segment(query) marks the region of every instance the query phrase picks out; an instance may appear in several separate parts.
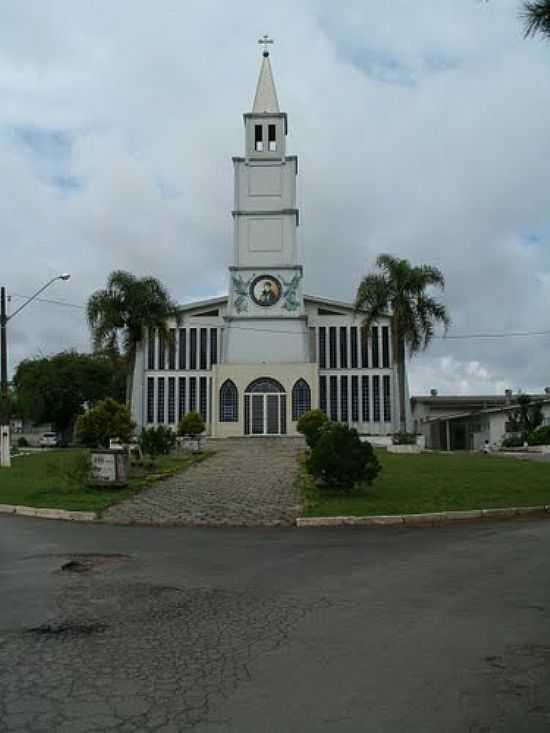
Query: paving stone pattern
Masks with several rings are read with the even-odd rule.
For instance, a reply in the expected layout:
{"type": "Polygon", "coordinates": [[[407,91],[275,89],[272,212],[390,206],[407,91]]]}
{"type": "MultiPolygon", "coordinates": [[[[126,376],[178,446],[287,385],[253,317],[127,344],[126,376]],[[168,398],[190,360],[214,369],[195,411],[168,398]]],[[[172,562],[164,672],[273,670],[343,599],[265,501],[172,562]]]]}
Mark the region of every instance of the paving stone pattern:
{"type": "Polygon", "coordinates": [[[106,521],[125,524],[182,525],[192,526],[287,526],[293,524],[301,509],[299,492],[296,486],[299,452],[303,446],[302,439],[286,438],[249,438],[210,441],[209,447],[216,451],[215,455],[202,462],[107,510],[101,518],[106,521]]]}

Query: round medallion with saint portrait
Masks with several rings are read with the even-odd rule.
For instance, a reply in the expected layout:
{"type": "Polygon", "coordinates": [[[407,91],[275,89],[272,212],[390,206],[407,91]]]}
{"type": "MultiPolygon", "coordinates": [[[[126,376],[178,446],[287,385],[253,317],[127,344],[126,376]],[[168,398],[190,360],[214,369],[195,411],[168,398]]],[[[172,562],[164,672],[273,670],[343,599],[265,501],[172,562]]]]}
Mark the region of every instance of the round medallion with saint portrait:
{"type": "Polygon", "coordinates": [[[257,305],[265,307],[275,305],[280,299],[282,291],[282,287],[280,281],[275,277],[271,275],[260,275],[253,280],[250,286],[250,297],[257,305]]]}

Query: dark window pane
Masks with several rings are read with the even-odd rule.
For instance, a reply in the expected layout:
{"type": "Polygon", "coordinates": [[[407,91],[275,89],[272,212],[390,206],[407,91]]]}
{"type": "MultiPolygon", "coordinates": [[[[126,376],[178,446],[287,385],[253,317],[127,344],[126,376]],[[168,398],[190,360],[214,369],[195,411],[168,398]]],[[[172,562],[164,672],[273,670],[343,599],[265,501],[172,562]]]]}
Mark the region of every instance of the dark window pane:
{"type": "Polygon", "coordinates": [[[200,328],[200,370],[207,370],[207,339],[208,333],[206,328],[200,328]]]}
{"type": "Polygon", "coordinates": [[[165,364],[166,346],[164,337],[159,333],[158,338],[158,370],[165,370],[165,364]]]}
{"type": "Polygon", "coordinates": [[[373,422],[380,422],[380,377],[377,375],[372,377],[373,403],[373,422]]]}
{"type": "Polygon", "coordinates": [[[367,328],[361,327],[360,331],[361,343],[361,364],[362,368],[368,368],[369,363],[368,356],[368,333],[367,328]]]}
{"type": "Polygon", "coordinates": [[[154,378],[150,377],[147,380],[147,423],[154,423],[154,378]]]}
{"type": "Polygon", "coordinates": [[[347,349],[348,351],[347,342],[347,327],[340,327],[340,368],[347,368],[348,364],[348,360],[347,349]]]}
{"type": "Polygon", "coordinates": [[[196,381],[196,377],[190,377],[189,380],[189,411],[196,411],[197,388],[196,381]]]}
{"type": "Polygon", "coordinates": [[[369,376],[362,376],[362,421],[366,423],[370,422],[370,403],[369,376]]]}
{"type": "Polygon", "coordinates": [[[205,423],[206,423],[208,419],[207,406],[207,377],[200,377],[199,384],[199,411],[205,423]]]}
{"type": "Polygon", "coordinates": [[[330,360],[329,362],[330,368],[337,368],[337,357],[336,334],[336,327],[329,327],[329,356],[330,360]]]}
{"type": "Polygon", "coordinates": [[[358,348],[357,327],[353,325],[350,330],[350,339],[351,361],[351,368],[358,368],[358,348]]]}
{"type": "Polygon", "coordinates": [[[178,422],[182,419],[185,414],[186,410],[186,379],[180,376],[179,381],[178,408],[178,422]]]}
{"type": "Polygon", "coordinates": [[[280,424],[281,434],[287,434],[286,413],[286,395],[280,395],[280,424]]]}
{"type": "Polygon", "coordinates": [[[337,376],[330,376],[330,419],[334,421],[338,421],[337,389],[337,376]]]}
{"type": "Polygon", "coordinates": [[[190,328],[190,344],[189,365],[189,369],[196,370],[197,366],[197,328],[190,328]]]}
{"type": "Polygon", "coordinates": [[[168,382],[168,424],[175,424],[175,377],[169,377],[168,382]]]}
{"type": "Polygon", "coordinates": [[[263,129],[262,125],[255,125],[255,151],[263,151],[263,129]]]}
{"type": "Polygon", "coordinates": [[[321,376],[319,380],[319,407],[326,415],[327,411],[327,380],[326,376],[321,376]]]}
{"type": "Polygon", "coordinates": [[[389,327],[385,326],[382,329],[382,368],[389,368],[390,366],[389,336],[389,327]]]}
{"type": "Polygon", "coordinates": [[[348,394],[348,376],[342,376],[340,383],[340,400],[341,422],[347,423],[349,419],[348,394]]]}
{"type": "Polygon", "coordinates": [[[168,348],[169,357],[168,362],[168,367],[171,371],[175,369],[176,353],[176,329],[170,329],[170,338],[168,348]]]}
{"type": "Polygon", "coordinates": [[[292,392],[292,420],[297,421],[303,414],[311,409],[311,393],[309,385],[302,378],[295,383],[292,392]]]}
{"type": "Polygon", "coordinates": [[[244,401],[244,429],[245,435],[250,435],[250,396],[245,394],[244,401]]]}
{"type": "Polygon", "coordinates": [[[164,423],[165,419],[165,381],[164,377],[159,377],[157,383],[157,422],[160,424],[164,423]]]}
{"type": "Polygon", "coordinates": [[[186,369],[186,329],[182,328],[179,331],[179,369],[182,370],[186,369]]]}
{"type": "Polygon", "coordinates": [[[351,404],[352,422],[359,422],[359,385],[358,387],[359,380],[358,376],[355,375],[351,377],[351,404]]]}
{"type": "Polygon", "coordinates": [[[217,329],[213,327],[210,331],[210,360],[212,366],[218,363],[218,348],[217,329]]]}
{"type": "Polygon", "coordinates": [[[269,151],[276,151],[276,125],[272,124],[268,124],[268,143],[269,151]]]}
{"type": "Polygon", "coordinates": [[[220,390],[220,422],[238,422],[238,392],[235,384],[230,380],[226,380],[223,384],[220,390]]]}
{"type": "Polygon", "coordinates": [[[154,370],[155,366],[155,329],[150,328],[148,332],[148,369],[154,370]]]}
{"type": "Polygon", "coordinates": [[[372,368],[379,368],[379,338],[378,334],[379,330],[378,327],[372,327],[372,368]]]}
{"type": "Polygon", "coordinates": [[[319,366],[322,370],[326,368],[326,327],[319,327],[319,366]]]}
{"type": "Polygon", "coordinates": [[[391,391],[390,376],[387,375],[383,377],[383,400],[384,422],[391,422],[391,391]]]}

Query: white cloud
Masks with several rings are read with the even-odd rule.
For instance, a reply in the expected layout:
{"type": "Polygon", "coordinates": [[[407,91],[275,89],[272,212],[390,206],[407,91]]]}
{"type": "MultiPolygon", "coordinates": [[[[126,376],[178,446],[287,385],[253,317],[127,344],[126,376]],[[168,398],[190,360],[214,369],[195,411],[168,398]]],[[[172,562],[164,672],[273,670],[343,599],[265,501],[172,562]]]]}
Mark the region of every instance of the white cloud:
{"type": "MultiPolygon", "coordinates": [[[[61,0],[11,4],[0,28],[0,160],[0,232],[3,254],[2,280],[13,293],[30,293],[56,272],[70,269],[74,278],[51,291],[51,296],[81,304],[115,266],[159,276],[180,300],[221,292],[232,253],[232,156],[242,153],[242,112],[250,109],[258,68],[257,36],[268,29],[277,39],[272,61],[282,107],[289,113],[289,151],[300,156],[301,245],[308,291],[351,300],[359,278],[381,250],[442,267],[447,279],[446,301],[452,313],[454,334],[550,328],[550,216],[548,209],[550,138],[550,47],[523,39],[516,0],[485,4],[467,0],[381,4],[282,1],[261,11],[249,0],[237,0],[226,8],[221,3],[131,0],[87,5],[61,0]],[[14,129],[60,132],[72,142],[62,167],[22,148],[12,135],[14,129]],[[80,183],[78,188],[58,188],[63,176],[80,183]]],[[[412,392],[436,387],[450,391],[500,391],[506,386],[535,390],[550,382],[547,338],[439,341],[412,363],[412,392]]],[[[9,326],[12,365],[26,355],[88,345],[87,327],[77,311],[43,304],[31,307],[9,326]]]]}

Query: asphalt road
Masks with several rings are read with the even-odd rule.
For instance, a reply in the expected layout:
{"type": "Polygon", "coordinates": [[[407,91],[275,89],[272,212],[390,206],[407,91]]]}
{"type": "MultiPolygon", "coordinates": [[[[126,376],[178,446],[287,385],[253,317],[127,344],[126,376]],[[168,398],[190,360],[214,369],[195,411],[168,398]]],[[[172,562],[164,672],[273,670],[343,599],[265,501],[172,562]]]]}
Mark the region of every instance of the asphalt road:
{"type": "Polygon", "coordinates": [[[87,731],[204,731],[222,733],[337,731],[342,732],[546,732],[550,730],[550,520],[447,527],[310,530],[165,529],[83,525],[10,517],[0,519],[0,731],[87,731]]]}

